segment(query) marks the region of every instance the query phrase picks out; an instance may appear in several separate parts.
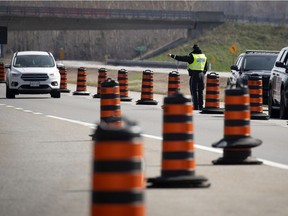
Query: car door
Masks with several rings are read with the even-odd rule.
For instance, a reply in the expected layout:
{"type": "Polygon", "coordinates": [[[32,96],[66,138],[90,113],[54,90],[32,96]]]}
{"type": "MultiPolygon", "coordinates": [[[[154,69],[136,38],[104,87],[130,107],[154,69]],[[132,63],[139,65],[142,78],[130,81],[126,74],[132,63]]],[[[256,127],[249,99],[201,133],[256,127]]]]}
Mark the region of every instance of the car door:
{"type": "Polygon", "coordinates": [[[238,70],[233,70],[231,71],[233,76],[235,77],[235,79],[236,81],[239,77],[241,73],[242,69],[241,67],[242,67],[243,56],[242,55],[238,57],[235,63],[236,67],[237,65],[238,70]]]}
{"type": "MultiPolygon", "coordinates": [[[[281,97],[281,93],[282,79],[285,74],[286,69],[283,67],[275,67],[277,68],[273,71],[274,79],[274,91],[275,89],[274,96],[275,96],[274,99],[278,102],[276,103],[280,103],[281,97]]],[[[281,57],[280,62],[284,63],[284,65],[286,65],[288,60],[288,53],[285,49],[281,57]]]]}

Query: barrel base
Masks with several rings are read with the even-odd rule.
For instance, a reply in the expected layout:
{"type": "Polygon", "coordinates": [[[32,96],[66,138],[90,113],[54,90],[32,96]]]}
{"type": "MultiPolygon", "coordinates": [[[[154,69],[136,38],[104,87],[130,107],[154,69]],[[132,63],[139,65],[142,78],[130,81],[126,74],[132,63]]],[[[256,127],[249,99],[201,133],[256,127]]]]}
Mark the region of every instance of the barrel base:
{"type": "Polygon", "coordinates": [[[250,117],[251,115],[251,119],[264,120],[268,120],[269,118],[269,116],[267,114],[263,113],[251,113],[250,117]]]}
{"type": "Polygon", "coordinates": [[[158,103],[158,102],[152,99],[149,100],[147,99],[143,100],[140,100],[136,101],[136,105],[157,105],[158,103]]]}
{"type": "Polygon", "coordinates": [[[206,108],[204,107],[201,112],[198,113],[205,114],[224,114],[224,108],[212,108],[206,107],[206,108]]]}
{"type": "Polygon", "coordinates": [[[231,140],[225,139],[224,138],[217,142],[212,144],[212,147],[219,148],[228,148],[226,147],[235,148],[252,148],[260,145],[262,142],[261,140],[250,137],[246,137],[244,138],[240,138],[235,140],[231,140]]]}
{"type": "Polygon", "coordinates": [[[74,90],[73,95],[90,95],[90,92],[86,91],[75,91],[74,90]]]}
{"type": "Polygon", "coordinates": [[[120,101],[128,102],[132,101],[132,98],[127,96],[121,97],[120,95],[120,101]]]}
{"type": "Polygon", "coordinates": [[[176,177],[163,177],[149,178],[147,179],[148,185],[147,187],[150,188],[205,188],[210,187],[210,182],[209,184],[208,179],[202,176],[178,176],[176,177]]]}
{"type": "Polygon", "coordinates": [[[252,152],[251,148],[257,146],[255,145],[259,144],[259,140],[256,140],[252,138],[244,138],[246,139],[242,139],[242,143],[238,142],[235,146],[230,145],[224,148],[223,151],[223,157],[220,158],[211,162],[214,164],[217,165],[258,165],[262,164],[262,162],[257,160],[257,159],[251,157],[252,152]]]}
{"type": "Polygon", "coordinates": [[[215,160],[211,162],[215,165],[260,165],[264,163],[262,161],[258,161],[258,160],[252,157],[247,157],[246,159],[240,160],[228,158],[222,157],[215,160]]]}
{"type": "Polygon", "coordinates": [[[60,92],[63,93],[70,93],[70,90],[68,89],[60,89],[60,92]]]}

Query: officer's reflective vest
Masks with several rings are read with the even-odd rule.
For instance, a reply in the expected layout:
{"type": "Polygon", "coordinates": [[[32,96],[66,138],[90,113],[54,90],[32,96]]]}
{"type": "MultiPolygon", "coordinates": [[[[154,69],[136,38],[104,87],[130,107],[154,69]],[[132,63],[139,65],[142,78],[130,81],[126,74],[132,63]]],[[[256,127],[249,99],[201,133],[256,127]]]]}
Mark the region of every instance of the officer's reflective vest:
{"type": "Polygon", "coordinates": [[[187,67],[190,70],[204,71],[206,62],[207,60],[207,56],[206,58],[205,54],[192,54],[192,55],[194,58],[194,60],[192,64],[189,64],[188,62],[187,67]]]}

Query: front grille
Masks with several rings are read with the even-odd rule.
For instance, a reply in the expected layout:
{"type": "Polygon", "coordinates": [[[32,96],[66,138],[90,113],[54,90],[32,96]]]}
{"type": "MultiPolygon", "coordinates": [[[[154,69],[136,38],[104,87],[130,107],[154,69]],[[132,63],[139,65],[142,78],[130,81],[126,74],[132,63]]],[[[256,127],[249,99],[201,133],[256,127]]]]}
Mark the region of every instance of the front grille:
{"type": "Polygon", "coordinates": [[[32,74],[22,74],[21,78],[25,81],[44,81],[48,79],[49,78],[47,74],[40,74],[34,73],[32,74]]]}
{"type": "Polygon", "coordinates": [[[26,90],[31,89],[48,89],[51,88],[47,85],[41,85],[37,87],[32,87],[29,85],[21,85],[20,89],[21,88],[23,90],[28,89],[26,90]]]}

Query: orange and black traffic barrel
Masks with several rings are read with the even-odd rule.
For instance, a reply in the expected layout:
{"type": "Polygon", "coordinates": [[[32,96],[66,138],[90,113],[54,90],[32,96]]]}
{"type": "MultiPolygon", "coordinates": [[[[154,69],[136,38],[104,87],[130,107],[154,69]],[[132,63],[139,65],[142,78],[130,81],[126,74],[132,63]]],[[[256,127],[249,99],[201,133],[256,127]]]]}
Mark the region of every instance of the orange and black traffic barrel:
{"type": "Polygon", "coordinates": [[[61,79],[60,82],[60,91],[64,93],[69,93],[70,91],[71,90],[67,89],[67,68],[66,70],[65,66],[61,66],[59,67],[58,67],[61,79]]]}
{"type": "Polygon", "coordinates": [[[141,105],[139,104],[146,105],[156,105],[159,103],[153,99],[153,72],[150,70],[144,70],[142,76],[142,84],[141,95],[141,99],[137,101],[136,100],[136,105],[141,105]]]}
{"type": "Polygon", "coordinates": [[[4,63],[0,63],[0,83],[5,83],[6,81],[5,67],[4,63]]]}
{"type": "Polygon", "coordinates": [[[98,78],[97,93],[92,97],[95,98],[100,98],[101,92],[101,86],[102,82],[104,82],[107,78],[107,70],[104,68],[99,68],[98,71],[98,78]]]}
{"type": "Polygon", "coordinates": [[[262,164],[262,162],[255,159],[251,157],[251,148],[259,146],[262,142],[261,140],[252,138],[250,135],[251,130],[250,125],[250,96],[249,98],[248,88],[237,88],[233,89],[225,89],[225,101],[224,124],[224,138],[217,142],[212,144],[213,147],[218,148],[223,148],[223,157],[213,161],[213,164],[262,164]]]}
{"type": "Polygon", "coordinates": [[[79,69],[78,67],[77,80],[77,84],[76,91],[73,92],[73,95],[90,95],[90,92],[87,91],[87,73],[86,68],[82,67],[80,67],[79,69]]]}
{"type": "Polygon", "coordinates": [[[114,127],[110,127],[102,122],[97,128],[93,136],[94,143],[93,148],[93,163],[91,205],[91,216],[146,216],[144,191],[145,189],[145,181],[143,169],[143,145],[140,128],[134,123],[126,121],[122,128],[114,127]]]}
{"type": "Polygon", "coordinates": [[[126,101],[131,101],[132,99],[132,98],[128,96],[128,89],[129,91],[128,84],[128,71],[124,69],[120,69],[122,70],[118,70],[118,80],[120,88],[120,100],[125,102],[126,101]]]}
{"type": "Polygon", "coordinates": [[[168,78],[168,96],[175,93],[175,92],[180,91],[180,75],[178,71],[173,71],[169,73],[168,78]]]}
{"type": "Polygon", "coordinates": [[[224,113],[224,109],[222,108],[220,108],[220,85],[219,74],[215,73],[216,72],[211,72],[211,73],[207,75],[206,86],[205,102],[205,106],[200,113],[205,114],[205,113],[210,114],[222,114],[224,113]]]}
{"type": "Polygon", "coordinates": [[[193,110],[192,102],[190,98],[186,98],[183,94],[177,92],[172,95],[165,97],[164,102],[163,131],[162,152],[161,173],[161,177],[151,178],[148,179],[149,187],[161,188],[162,187],[172,187],[176,188],[181,187],[209,187],[210,185],[205,177],[195,175],[195,168],[194,139],[193,110]]]}
{"type": "Polygon", "coordinates": [[[119,82],[115,81],[110,78],[109,78],[102,82],[101,87],[100,109],[100,115],[101,121],[103,121],[110,125],[110,126],[114,126],[121,127],[121,116],[120,99],[119,82]]]}
{"type": "Polygon", "coordinates": [[[257,74],[252,74],[248,79],[248,84],[250,99],[250,103],[251,119],[268,120],[269,118],[269,116],[267,114],[263,113],[263,93],[262,80],[262,76],[260,76],[257,74]]]}

